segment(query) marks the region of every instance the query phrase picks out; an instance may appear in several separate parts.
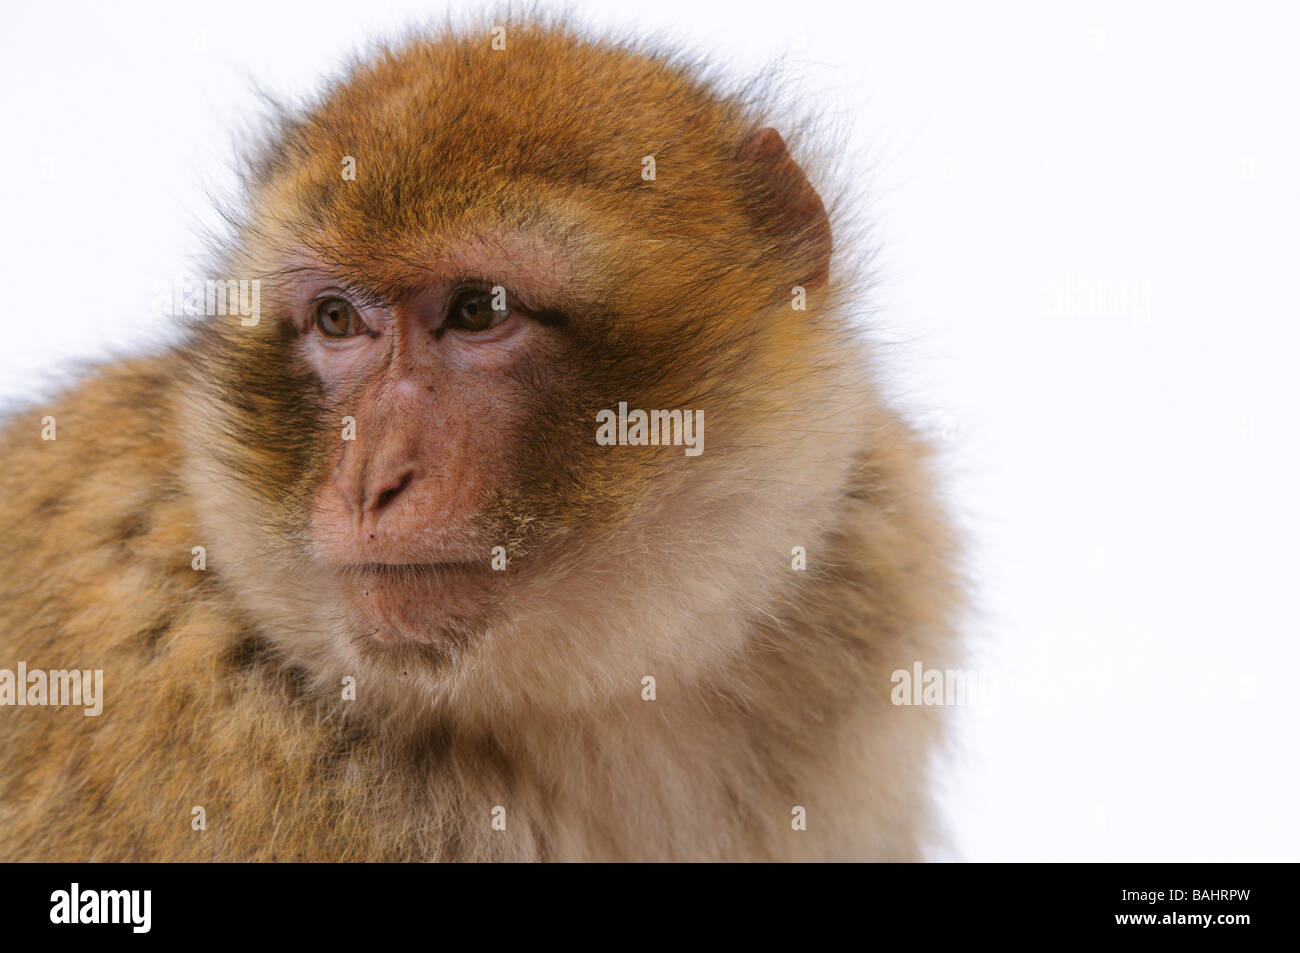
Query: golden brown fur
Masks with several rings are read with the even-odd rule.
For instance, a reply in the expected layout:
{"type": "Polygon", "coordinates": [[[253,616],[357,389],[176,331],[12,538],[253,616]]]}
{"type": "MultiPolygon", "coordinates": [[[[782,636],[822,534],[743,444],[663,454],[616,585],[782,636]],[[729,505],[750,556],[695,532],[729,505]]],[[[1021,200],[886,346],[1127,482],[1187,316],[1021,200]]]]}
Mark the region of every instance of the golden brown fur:
{"type": "Polygon", "coordinates": [[[471,247],[485,235],[561,236],[560,285],[602,350],[579,351],[546,424],[555,439],[517,464],[527,474],[555,473],[551,452],[569,453],[571,473],[500,495],[494,511],[527,567],[484,637],[441,661],[372,659],[352,636],[300,544],[305,506],[318,482],[327,427],[274,371],[285,343],[276,321],[198,325],[175,351],[103,368],[58,400],[12,417],[0,438],[0,666],[103,668],[107,700],[98,719],[69,708],[0,708],[0,860],[913,859],[929,832],[927,773],[941,735],[934,710],[890,705],[892,670],[953,666],[951,540],[930,484],[924,447],[866,382],[867,360],[845,317],[861,276],[817,277],[817,229],[763,231],[733,159],[758,116],[670,61],[583,40],[560,28],[510,24],[507,53],[489,52],[485,30],[412,42],[356,70],[305,117],[287,120],[253,172],[248,211],[221,263],[225,274],[274,277],[286,251],[303,247],[385,291],[400,286],[430,243],[471,247]],[[705,407],[707,452],[593,453],[590,402],[626,394],[642,407],[705,407]],[[337,179],[339,155],[359,154],[365,171],[348,187],[337,179]],[[803,279],[812,287],[807,312],[791,312],[788,289],[803,279]],[[639,158],[658,155],[658,181],[640,181],[639,158]],[[791,570],[791,547],[807,548],[809,571],[791,570]],[[57,441],[39,439],[43,415],[57,418],[57,441]],[[357,677],[358,700],[340,700],[342,678],[357,677]],[[207,571],[190,569],[193,546],[207,547],[207,571]],[[641,676],[657,678],[657,700],[641,699],[641,676]],[[807,808],[808,830],[791,830],[792,807],[807,808]],[[368,261],[356,253],[379,234],[385,247],[368,261]],[[207,810],[208,830],[191,830],[193,807],[207,810]],[[495,805],[506,808],[507,830],[490,826],[495,805]],[[454,156],[489,141],[492,157],[454,156]]]}

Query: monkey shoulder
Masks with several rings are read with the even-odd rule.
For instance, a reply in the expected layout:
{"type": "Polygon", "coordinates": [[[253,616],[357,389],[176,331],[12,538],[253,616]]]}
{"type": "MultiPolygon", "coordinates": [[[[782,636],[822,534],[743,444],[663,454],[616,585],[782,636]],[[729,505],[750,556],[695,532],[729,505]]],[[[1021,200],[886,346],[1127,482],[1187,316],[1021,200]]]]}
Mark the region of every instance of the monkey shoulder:
{"type": "MultiPolygon", "coordinates": [[[[115,824],[127,826],[120,845],[146,842],[121,797],[132,790],[148,805],[167,789],[167,758],[173,759],[203,653],[187,647],[205,633],[217,645],[234,638],[217,602],[211,581],[193,569],[194,519],[178,481],[181,456],[176,425],[174,361],[160,357],[122,362],[97,369],[61,395],[11,414],[0,430],[0,540],[0,854],[0,858],[85,859],[92,856],[89,831],[97,824],[96,843],[111,843],[115,824]],[[54,688],[66,689],[73,672],[84,704],[69,706],[54,688]]],[[[132,851],[123,846],[112,859],[131,859],[132,851]]]]}

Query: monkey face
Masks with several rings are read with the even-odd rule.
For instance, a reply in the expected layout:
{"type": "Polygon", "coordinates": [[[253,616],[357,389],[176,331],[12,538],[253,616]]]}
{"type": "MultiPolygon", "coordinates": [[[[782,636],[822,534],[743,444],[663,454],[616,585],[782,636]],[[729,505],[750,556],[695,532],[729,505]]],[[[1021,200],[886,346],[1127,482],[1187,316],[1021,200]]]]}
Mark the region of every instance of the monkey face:
{"type": "MultiPolygon", "coordinates": [[[[566,340],[555,319],[531,297],[527,281],[490,285],[444,266],[441,274],[390,304],[352,295],[326,272],[301,272],[285,285],[288,320],[296,337],[291,361],[302,364],[319,384],[319,400],[334,408],[341,439],[319,459],[306,532],[310,556],[334,573],[355,627],[380,642],[433,645],[482,627],[484,617],[499,607],[509,575],[525,571],[524,548],[536,536],[539,517],[555,508],[537,489],[555,485],[556,468],[530,458],[548,409],[565,399],[566,340]]],[[[505,272],[479,254],[477,274],[505,272]]]]}
{"type": "Polygon", "coordinates": [[[231,555],[228,574],[259,618],[277,620],[280,645],[315,671],[371,676],[377,693],[392,696],[393,673],[417,671],[434,697],[572,702],[656,670],[693,672],[724,661],[747,629],[736,600],[757,610],[780,595],[751,570],[763,546],[777,559],[784,528],[805,519],[851,466],[849,445],[822,438],[854,409],[846,355],[813,308],[792,314],[790,288],[824,295],[830,239],[824,208],[780,140],[684,72],[665,71],[660,61],[525,31],[504,60],[480,48],[421,43],[358,72],[309,113],[285,125],[255,170],[248,211],[221,271],[262,279],[267,318],[251,327],[215,322],[196,329],[192,345],[196,471],[213,476],[201,489],[207,527],[231,555]],[[597,438],[599,415],[621,406],[703,415],[711,435],[707,454],[690,458],[677,446],[604,446],[597,438]],[[794,392],[819,409],[817,429],[784,426],[794,392]],[[754,507],[776,485],[790,488],[779,512],[754,507]],[[522,89],[532,91],[526,110],[502,110],[522,89]],[[657,151],[664,165],[647,180],[643,159],[657,151]]]}

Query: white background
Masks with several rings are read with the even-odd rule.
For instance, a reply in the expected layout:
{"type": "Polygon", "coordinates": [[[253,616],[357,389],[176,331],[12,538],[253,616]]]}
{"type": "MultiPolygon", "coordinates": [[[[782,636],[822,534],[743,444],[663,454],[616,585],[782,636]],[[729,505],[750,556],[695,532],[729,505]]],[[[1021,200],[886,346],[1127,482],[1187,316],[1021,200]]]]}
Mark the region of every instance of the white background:
{"type": "MultiPolygon", "coordinates": [[[[943,441],[951,496],[968,534],[977,605],[968,625],[999,688],[994,704],[963,710],[943,801],[953,846],[939,856],[966,859],[1300,859],[1297,807],[1297,475],[1296,427],[1300,241],[1299,15],[1293,5],[1083,4],[791,3],[642,2],[575,6],[589,22],[658,30],[744,73],[785,54],[801,89],[848,131],[847,165],[859,172],[880,253],[873,326],[901,401],[943,441]],[[1089,310],[1088,291],[1129,293],[1089,310]]],[[[200,227],[213,222],[208,192],[225,195],[242,122],[256,109],[254,82],[277,94],[306,94],[363,39],[444,10],[438,3],[317,0],[288,4],[225,1],[200,8],[172,3],[11,4],[0,37],[0,280],[5,291],[0,399],[30,400],[75,361],[167,338],[152,308],[153,282],[193,272],[200,227]]]]}

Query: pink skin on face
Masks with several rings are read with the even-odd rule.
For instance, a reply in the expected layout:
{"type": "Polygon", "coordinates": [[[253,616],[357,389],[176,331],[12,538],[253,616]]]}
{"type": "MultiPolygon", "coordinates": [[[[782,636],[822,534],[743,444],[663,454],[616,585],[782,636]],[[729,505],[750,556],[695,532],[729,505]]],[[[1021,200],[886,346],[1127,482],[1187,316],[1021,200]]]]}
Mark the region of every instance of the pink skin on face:
{"type": "MultiPolygon", "coordinates": [[[[332,338],[316,325],[316,304],[332,297],[356,300],[320,270],[297,268],[288,296],[305,361],[319,376],[341,414],[356,418],[355,440],[341,440],[329,478],[319,488],[309,528],[314,555],[339,573],[340,585],[359,629],[383,641],[433,642],[446,618],[472,616],[489,594],[491,548],[502,541],[483,538],[478,522],[485,500],[505,476],[521,411],[537,397],[523,392],[507,373],[518,359],[552,332],[529,316],[522,298],[506,280],[508,317],[484,331],[458,328],[449,317],[462,293],[479,289],[491,295],[492,284],[459,281],[450,267],[419,294],[388,307],[355,302],[354,334],[332,338]]],[[[514,259],[508,269],[516,273],[521,262],[514,259]]],[[[521,282],[536,294],[538,285],[521,282]]]]}

